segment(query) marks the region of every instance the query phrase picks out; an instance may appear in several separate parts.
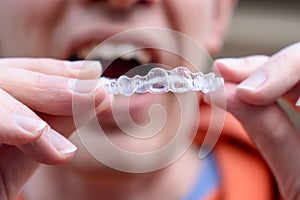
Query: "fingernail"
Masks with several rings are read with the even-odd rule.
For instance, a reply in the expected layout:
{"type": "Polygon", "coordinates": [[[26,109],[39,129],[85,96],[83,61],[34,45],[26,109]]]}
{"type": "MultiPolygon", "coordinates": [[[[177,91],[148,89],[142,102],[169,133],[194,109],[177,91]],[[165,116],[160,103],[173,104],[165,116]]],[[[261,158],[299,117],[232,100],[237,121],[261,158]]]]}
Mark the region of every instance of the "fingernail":
{"type": "Polygon", "coordinates": [[[98,61],[93,61],[87,60],[89,61],[72,61],[74,62],[69,61],[65,61],[65,63],[68,69],[69,69],[76,72],[78,77],[78,78],[82,78],[82,79],[86,77],[92,78],[93,74],[95,78],[100,76],[102,69],[101,63],[98,61]]]}
{"type": "Polygon", "coordinates": [[[38,135],[42,134],[43,130],[47,128],[47,123],[43,121],[42,120],[27,116],[16,113],[14,113],[13,116],[14,119],[16,124],[27,133],[30,134],[34,135],[38,135]]]}
{"type": "Polygon", "coordinates": [[[256,72],[249,77],[240,84],[239,84],[238,88],[240,89],[247,90],[255,91],[257,89],[262,86],[267,79],[267,76],[265,72],[263,71],[259,71],[257,72],[256,72]]]}
{"type": "Polygon", "coordinates": [[[65,61],[65,64],[67,68],[75,70],[80,70],[84,65],[85,61],[65,61]]]}
{"type": "Polygon", "coordinates": [[[75,79],[72,79],[68,80],[68,86],[71,92],[76,94],[89,94],[97,89],[97,80],[85,80],[75,79]]]}
{"type": "Polygon", "coordinates": [[[53,147],[62,154],[67,154],[75,152],[77,149],[78,148],[74,145],[67,139],[59,133],[52,129],[50,129],[48,133],[49,134],[49,138],[48,138],[53,147]]]}
{"type": "Polygon", "coordinates": [[[299,107],[300,105],[300,95],[295,105],[299,107]]]}

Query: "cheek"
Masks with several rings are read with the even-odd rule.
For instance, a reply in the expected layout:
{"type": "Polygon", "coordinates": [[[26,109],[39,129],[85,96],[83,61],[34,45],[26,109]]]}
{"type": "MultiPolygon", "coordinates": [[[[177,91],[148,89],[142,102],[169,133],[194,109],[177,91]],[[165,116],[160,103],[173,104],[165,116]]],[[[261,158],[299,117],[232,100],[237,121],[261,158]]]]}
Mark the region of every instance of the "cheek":
{"type": "Polygon", "coordinates": [[[199,42],[203,45],[206,46],[206,45],[213,20],[212,15],[212,10],[213,0],[188,0],[184,1],[180,0],[166,0],[166,7],[169,11],[169,19],[176,30],[185,34],[191,37],[199,42]]]}
{"type": "Polygon", "coordinates": [[[0,32],[1,56],[39,56],[39,52],[40,54],[44,53],[43,48],[45,44],[46,40],[41,38],[45,38],[53,26],[55,21],[59,15],[59,13],[66,1],[67,0],[26,0],[22,1],[14,0],[2,0],[0,3],[0,22],[1,30],[0,32]]]}
{"type": "Polygon", "coordinates": [[[209,43],[211,36],[213,25],[213,7],[214,5],[212,0],[188,0],[184,1],[178,0],[166,0],[166,8],[168,11],[168,18],[171,23],[172,27],[176,30],[192,38],[196,43],[189,39],[183,38],[184,41],[180,41],[181,43],[182,55],[190,62],[183,64],[186,66],[190,66],[192,65],[195,70],[195,66],[198,71],[208,71],[208,61],[210,61],[209,54],[209,43]]]}
{"type": "Polygon", "coordinates": [[[29,19],[33,19],[35,21],[39,21],[39,19],[42,19],[50,15],[56,15],[58,10],[69,1],[67,0],[42,0],[44,1],[38,0],[25,0],[21,1],[17,0],[1,0],[0,3],[0,11],[1,11],[0,15],[3,16],[3,15],[7,16],[24,17],[29,19]]]}
{"type": "Polygon", "coordinates": [[[23,3],[26,5],[19,6],[24,11],[23,14],[26,18],[29,21],[33,21],[38,24],[48,23],[46,24],[48,24],[54,21],[55,21],[56,18],[60,16],[61,12],[66,5],[68,1],[69,0],[42,0],[44,1],[36,0],[28,0],[27,3],[23,3]]]}

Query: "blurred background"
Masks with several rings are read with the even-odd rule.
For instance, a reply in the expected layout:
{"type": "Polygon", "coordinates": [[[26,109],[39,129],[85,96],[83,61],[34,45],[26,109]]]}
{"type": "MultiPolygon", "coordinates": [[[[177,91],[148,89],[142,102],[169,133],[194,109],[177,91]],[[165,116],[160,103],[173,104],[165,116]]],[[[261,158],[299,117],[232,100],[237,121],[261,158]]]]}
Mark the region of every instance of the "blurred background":
{"type": "Polygon", "coordinates": [[[295,42],[300,42],[300,0],[239,0],[239,3],[231,25],[231,29],[226,40],[224,52],[221,56],[241,56],[251,54],[266,54],[270,55],[279,50],[295,42]]]}
{"type": "MultiPolygon", "coordinates": [[[[262,54],[271,55],[283,48],[289,45],[300,41],[300,0],[240,0],[236,12],[233,17],[230,30],[226,41],[224,50],[220,57],[237,57],[255,54],[262,54]]],[[[300,114],[298,113],[283,101],[279,101],[290,116],[300,132],[300,114]]]]}

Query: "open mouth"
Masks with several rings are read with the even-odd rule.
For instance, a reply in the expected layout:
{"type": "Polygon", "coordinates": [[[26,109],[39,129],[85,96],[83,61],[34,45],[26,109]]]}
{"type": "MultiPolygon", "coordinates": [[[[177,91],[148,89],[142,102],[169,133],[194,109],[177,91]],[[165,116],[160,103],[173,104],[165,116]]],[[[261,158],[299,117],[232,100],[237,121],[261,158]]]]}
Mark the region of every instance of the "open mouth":
{"type": "Polygon", "coordinates": [[[155,49],[143,48],[135,44],[129,43],[104,43],[99,45],[96,43],[92,43],[81,48],[71,56],[70,61],[81,60],[96,60],[101,63],[103,68],[103,72],[102,76],[113,78],[118,78],[122,75],[125,75],[129,77],[132,77],[136,75],[144,76],[153,68],[158,67],[157,56],[155,56],[155,49]]]}

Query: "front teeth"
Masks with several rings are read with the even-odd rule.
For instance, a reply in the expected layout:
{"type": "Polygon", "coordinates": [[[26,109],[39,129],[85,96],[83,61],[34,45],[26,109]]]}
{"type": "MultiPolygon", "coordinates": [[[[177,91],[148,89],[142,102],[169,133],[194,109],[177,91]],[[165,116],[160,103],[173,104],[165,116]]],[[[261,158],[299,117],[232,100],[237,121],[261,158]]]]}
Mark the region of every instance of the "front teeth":
{"type": "Polygon", "coordinates": [[[114,43],[104,43],[97,46],[94,44],[89,45],[81,49],[78,53],[78,54],[81,58],[85,58],[88,54],[88,59],[98,58],[106,60],[114,60],[118,58],[120,58],[124,60],[129,60],[134,59],[138,61],[139,63],[144,64],[149,63],[151,60],[151,55],[147,51],[136,45],[131,43],[122,43],[118,44],[114,43]]]}
{"type": "Polygon", "coordinates": [[[92,51],[98,44],[99,43],[90,43],[90,44],[83,47],[79,49],[79,50],[76,54],[79,59],[85,59],[92,51]]]}

